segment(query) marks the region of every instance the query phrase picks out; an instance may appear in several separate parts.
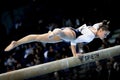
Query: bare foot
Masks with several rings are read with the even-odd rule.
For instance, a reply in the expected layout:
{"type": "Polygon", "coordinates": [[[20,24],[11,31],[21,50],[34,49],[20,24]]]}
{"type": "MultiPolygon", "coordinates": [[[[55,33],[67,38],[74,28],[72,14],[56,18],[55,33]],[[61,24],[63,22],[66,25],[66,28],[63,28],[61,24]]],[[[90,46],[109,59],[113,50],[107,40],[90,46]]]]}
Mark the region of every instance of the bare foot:
{"type": "Polygon", "coordinates": [[[13,49],[14,47],[15,49],[16,41],[12,41],[10,44],[10,45],[7,46],[4,51],[9,51],[13,49]]]}

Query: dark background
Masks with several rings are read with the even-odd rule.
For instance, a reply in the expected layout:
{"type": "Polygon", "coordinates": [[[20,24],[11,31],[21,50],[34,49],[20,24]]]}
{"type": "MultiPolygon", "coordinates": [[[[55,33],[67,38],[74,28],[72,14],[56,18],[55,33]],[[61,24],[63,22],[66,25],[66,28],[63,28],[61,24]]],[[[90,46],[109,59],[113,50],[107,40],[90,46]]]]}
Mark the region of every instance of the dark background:
{"type": "MultiPolygon", "coordinates": [[[[84,23],[89,24],[93,24],[97,22],[101,21],[105,19],[110,20],[110,29],[111,33],[109,37],[110,39],[113,34],[112,34],[115,30],[120,29],[120,24],[119,18],[120,20],[120,14],[119,9],[120,11],[120,6],[119,0],[0,0],[0,73],[6,72],[10,70],[14,70],[19,68],[14,68],[17,66],[16,64],[12,66],[6,66],[5,63],[9,58],[11,55],[22,65],[21,68],[27,67],[27,63],[32,62],[33,62],[33,57],[36,53],[40,58],[39,62],[40,60],[41,63],[45,61],[46,62],[43,57],[44,51],[45,49],[45,51],[50,48],[48,47],[51,45],[54,47],[53,51],[58,49],[58,52],[63,54],[58,54],[58,55],[54,53],[48,57],[52,57],[56,56],[60,59],[59,57],[63,55],[64,56],[72,56],[71,50],[69,50],[69,44],[65,43],[61,43],[56,45],[49,44],[45,46],[47,47],[43,47],[43,45],[39,43],[35,48],[35,44],[30,44],[36,50],[39,46],[39,50],[37,53],[36,51],[34,55],[27,54],[30,56],[27,58],[23,58],[26,54],[25,50],[29,49],[30,48],[24,49],[24,47],[30,45],[25,45],[18,47],[18,49],[10,51],[11,52],[4,52],[5,47],[9,45],[10,44],[12,40],[17,40],[27,35],[32,34],[41,34],[49,31],[45,28],[50,25],[48,24],[54,23],[58,25],[57,27],[63,27],[62,22],[63,24],[63,19],[71,19],[74,23],[76,18],[80,19],[80,25],[83,25],[84,23]],[[17,27],[15,26],[18,24],[22,24],[17,27]],[[64,46],[65,50],[64,52],[63,48],[64,46]],[[39,22],[42,21],[42,23],[39,22]]],[[[107,77],[111,80],[114,80],[115,76],[118,76],[115,78],[119,79],[119,73],[115,73],[111,71],[107,71],[106,69],[109,69],[113,64],[107,66],[107,61],[108,61],[109,64],[110,60],[108,59],[104,62],[103,63],[103,72],[100,72],[101,76],[98,77],[96,73],[92,71],[97,68],[93,67],[97,65],[90,63],[89,68],[90,69],[85,71],[89,71],[83,75],[87,75],[84,80],[95,80],[91,78],[97,77],[101,79],[98,80],[109,80],[105,77],[107,77]],[[112,73],[108,75],[107,76],[105,71],[110,72],[112,73]]],[[[120,35],[117,39],[116,37],[114,44],[110,44],[107,38],[104,42],[103,42],[99,39],[94,40],[89,44],[83,47],[85,51],[86,52],[95,51],[99,49],[97,48],[101,49],[120,44],[120,35]]],[[[63,74],[65,80],[71,79],[71,77],[75,77],[76,72],[77,72],[84,69],[81,68],[76,68],[75,71],[70,70],[64,71],[58,74],[63,74]]],[[[49,78],[52,78],[51,73],[49,77],[49,75],[44,76],[48,79],[47,80],[52,80],[49,78]]],[[[88,63],[86,67],[83,65],[85,70],[86,68],[87,70],[88,63]]],[[[120,63],[120,59],[119,57],[117,58],[120,63]]],[[[76,77],[74,80],[80,79],[76,77]]],[[[37,79],[40,77],[34,77],[37,79]]],[[[71,27],[75,27],[74,25],[71,27]]],[[[80,75],[82,75],[81,72],[80,75]]],[[[79,74],[78,77],[80,77],[79,74]]],[[[45,80],[46,80],[46,79],[42,79],[45,80]]],[[[51,79],[54,80],[56,79],[51,79]]]]}
{"type": "Polygon", "coordinates": [[[61,0],[0,0],[0,26],[0,51],[4,51],[3,50],[11,41],[12,40],[16,40],[28,34],[33,33],[43,33],[42,30],[38,30],[37,27],[37,21],[41,19],[42,19],[45,21],[44,25],[41,26],[41,28],[45,26],[49,23],[51,22],[55,22],[59,24],[61,24],[61,20],[64,18],[73,18],[73,19],[77,17],[80,18],[84,17],[86,21],[86,23],[89,22],[93,23],[96,22],[100,21],[104,19],[110,20],[111,22],[110,26],[111,30],[113,30],[118,29],[120,25],[119,22],[120,15],[119,14],[119,1],[113,0],[63,0],[65,1],[61,0]],[[23,25],[24,26],[20,27],[19,31],[17,31],[14,29],[15,23],[19,22],[21,21],[23,25]]]}

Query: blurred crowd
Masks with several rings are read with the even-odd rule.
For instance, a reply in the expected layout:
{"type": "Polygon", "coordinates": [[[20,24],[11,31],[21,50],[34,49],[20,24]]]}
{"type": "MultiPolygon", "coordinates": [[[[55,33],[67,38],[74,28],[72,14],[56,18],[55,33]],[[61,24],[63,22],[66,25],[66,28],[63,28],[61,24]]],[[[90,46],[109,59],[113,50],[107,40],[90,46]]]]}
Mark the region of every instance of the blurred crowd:
{"type": "MultiPolygon", "coordinates": [[[[1,58],[0,59],[0,73],[3,73],[20,69],[31,66],[38,65],[53,61],[69,57],[73,56],[72,55],[70,48],[70,43],[68,42],[62,42],[53,44],[51,43],[32,42],[30,43],[24,44],[17,47],[9,52],[5,52],[1,53],[3,54],[1,58]]],[[[119,80],[120,78],[119,76],[120,72],[120,56],[114,56],[116,57],[111,57],[107,59],[102,60],[89,63],[71,68],[55,72],[41,76],[36,77],[28,79],[26,80],[112,80],[116,79],[119,80]]],[[[47,24],[42,20],[39,20],[38,23],[39,24],[36,29],[35,27],[34,30],[35,32],[40,34],[43,33],[50,31],[57,27],[69,26],[72,27],[76,28],[84,23],[84,18],[81,18],[81,20],[78,18],[71,20],[71,18],[67,18],[69,19],[64,19],[63,18],[62,23],[56,23],[52,22],[46,25],[43,24],[47,24]],[[41,26],[46,26],[44,27],[39,27],[41,26]]],[[[87,44],[78,44],[77,47],[78,51],[82,54],[84,54],[88,52],[99,50],[118,45],[120,45],[120,35],[116,37],[114,42],[112,43],[109,42],[109,38],[107,38],[102,41],[99,39],[94,39],[91,43],[87,44]]],[[[22,33],[21,32],[21,27],[25,25],[19,22],[20,23],[16,23],[16,29],[12,31],[14,32],[12,34],[14,33],[13,39],[17,39],[24,35],[31,34],[30,33],[31,31],[26,34],[22,30],[23,33],[18,36],[16,34],[22,33]]],[[[89,22],[86,24],[91,25],[93,24],[89,22]]],[[[26,31],[28,29],[27,27],[26,31]]],[[[30,30],[32,30],[31,28],[30,30]]],[[[113,35],[112,33],[111,35],[113,35]]]]}
{"type": "MultiPolygon", "coordinates": [[[[69,42],[63,42],[52,44],[47,44],[39,42],[33,42],[21,45],[12,50],[8,52],[4,52],[5,47],[9,45],[12,40],[17,40],[29,34],[42,34],[52,30],[55,28],[60,27],[58,28],[65,27],[71,27],[76,28],[84,24],[91,25],[104,19],[107,19],[111,21],[110,25],[111,31],[110,35],[105,39],[102,41],[99,39],[94,39],[91,43],[87,44],[82,44],[82,43],[77,45],[77,51],[82,54],[89,52],[107,48],[113,46],[120,45],[120,33],[119,31],[117,37],[114,32],[114,30],[119,28],[119,2],[111,0],[82,0],[82,2],[74,1],[70,0],[65,2],[66,1],[58,0],[17,0],[19,1],[13,0],[0,0],[0,3],[2,7],[0,7],[1,12],[0,13],[0,74],[20,69],[27,67],[38,65],[57,60],[69,57],[73,56],[72,55],[69,42]],[[113,5],[115,6],[110,6],[113,5]]],[[[105,59],[85,64],[71,68],[58,71],[44,75],[35,77],[34,78],[26,79],[27,80],[120,80],[119,73],[120,75],[120,56],[116,56],[105,59]]]]}

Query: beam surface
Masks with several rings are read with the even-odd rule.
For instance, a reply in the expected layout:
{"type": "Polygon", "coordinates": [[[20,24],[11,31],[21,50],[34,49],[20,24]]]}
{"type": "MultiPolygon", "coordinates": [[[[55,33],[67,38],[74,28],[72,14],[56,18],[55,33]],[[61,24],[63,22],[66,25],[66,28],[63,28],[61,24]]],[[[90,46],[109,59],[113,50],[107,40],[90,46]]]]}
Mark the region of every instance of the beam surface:
{"type": "Polygon", "coordinates": [[[42,64],[29,67],[25,68],[24,68],[17,70],[12,71],[0,74],[0,80],[22,80],[38,76],[46,74],[57,71],[62,70],[68,68],[74,67],[77,66],[91,62],[93,62],[97,60],[100,60],[105,59],[110,57],[119,56],[120,54],[120,45],[119,45],[117,46],[116,46],[100,50],[87,53],[83,54],[83,56],[72,57],[66,58],[59,60],[54,61],[42,64]]]}

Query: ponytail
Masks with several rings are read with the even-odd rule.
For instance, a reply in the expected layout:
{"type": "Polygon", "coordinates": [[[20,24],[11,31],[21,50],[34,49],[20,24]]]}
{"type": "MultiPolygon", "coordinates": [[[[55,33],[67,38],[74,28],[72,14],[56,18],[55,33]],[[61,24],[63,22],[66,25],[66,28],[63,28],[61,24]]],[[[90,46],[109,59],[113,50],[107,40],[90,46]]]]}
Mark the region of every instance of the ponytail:
{"type": "Polygon", "coordinates": [[[103,24],[99,26],[99,30],[101,28],[106,31],[109,31],[109,27],[110,21],[106,20],[103,20],[102,23],[103,24]]]}
{"type": "Polygon", "coordinates": [[[102,26],[105,27],[109,28],[110,21],[106,20],[103,20],[102,23],[101,28],[102,26]]]}

